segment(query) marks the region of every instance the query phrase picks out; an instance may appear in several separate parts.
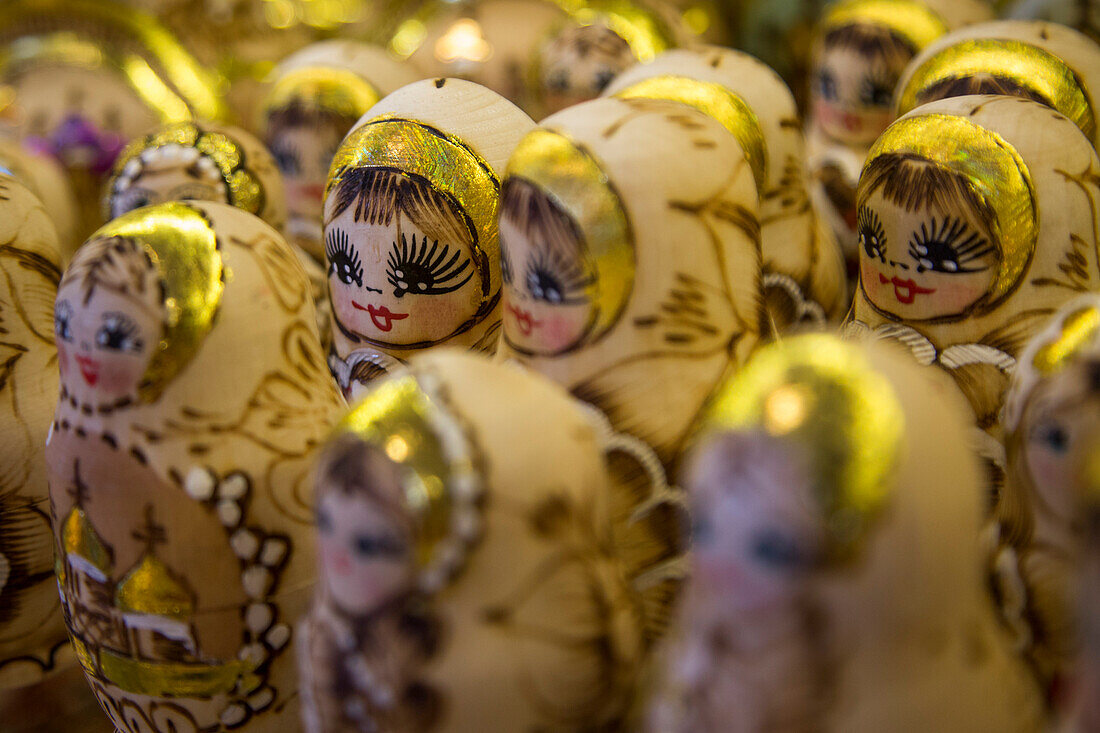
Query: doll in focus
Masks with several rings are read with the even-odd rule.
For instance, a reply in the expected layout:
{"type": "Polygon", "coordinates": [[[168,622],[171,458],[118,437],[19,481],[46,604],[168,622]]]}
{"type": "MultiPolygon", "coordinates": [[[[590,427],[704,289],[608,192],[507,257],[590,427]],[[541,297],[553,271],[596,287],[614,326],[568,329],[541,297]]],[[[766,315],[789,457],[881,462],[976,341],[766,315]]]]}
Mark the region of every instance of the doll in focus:
{"type": "Polygon", "coordinates": [[[807,140],[808,162],[816,204],[829,221],[849,263],[849,277],[854,280],[858,256],[855,188],[869,147],[893,120],[893,96],[895,87],[907,64],[926,46],[955,27],[993,18],[991,9],[979,0],[842,0],[825,9],[814,43],[807,140]]]}
{"type": "Polygon", "coordinates": [[[364,113],[383,96],[417,79],[418,75],[410,65],[390,57],[384,50],[367,44],[344,40],[331,40],[311,45],[284,59],[275,71],[275,79],[263,103],[263,136],[283,177],[289,214],[287,233],[289,239],[320,263],[323,259],[322,226],[322,204],[329,168],[342,139],[364,113]]]}
{"type": "Polygon", "coordinates": [[[372,107],[340,147],[327,185],[325,203],[325,259],[333,317],[332,349],[328,363],[340,387],[350,399],[365,384],[421,350],[447,345],[494,353],[500,325],[500,259],[497,225],[501,171],[508,155],[533,123],[520,109],[482,86],[456,79],[426,80],[404,87],[372,107]]]}

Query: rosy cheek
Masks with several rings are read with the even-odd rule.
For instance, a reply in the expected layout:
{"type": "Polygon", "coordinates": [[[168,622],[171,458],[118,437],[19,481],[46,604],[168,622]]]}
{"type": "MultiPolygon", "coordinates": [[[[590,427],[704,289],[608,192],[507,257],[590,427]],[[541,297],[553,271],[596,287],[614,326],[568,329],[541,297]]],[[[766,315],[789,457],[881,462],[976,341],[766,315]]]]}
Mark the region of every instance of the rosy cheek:
{"type": "Polygon", "coordinates": [[[133,388],[140,377],[140,371],[142,367],[142,360],[136,356],[105,356],[100,359],[101,365],[98,387],[103,391],[112,394],[126,394],[133,388]]]}
{"type": "Polygon", "coordinates": [[[543,336],[548,347],[553,348],[563,348],[568,346],[576,340],[579,327],[576,318],[563,315],[550,315],[545,318],[542,326],[543,336]]]}

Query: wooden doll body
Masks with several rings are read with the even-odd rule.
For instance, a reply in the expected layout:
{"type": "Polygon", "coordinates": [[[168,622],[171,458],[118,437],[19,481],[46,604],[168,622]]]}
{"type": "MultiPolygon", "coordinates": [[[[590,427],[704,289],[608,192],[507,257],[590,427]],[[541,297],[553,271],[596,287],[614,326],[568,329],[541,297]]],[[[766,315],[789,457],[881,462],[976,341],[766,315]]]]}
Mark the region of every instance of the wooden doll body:
{"type": "Polygon", "coordinates": [[[1081,630],[1078,623],[1077,578],[1084,539],[1080,500],[1085,490],[1075,469],[1083,453],[1100,434],[1100,405],[1093,370],[1100,355],[1100,295],[1085,295],[1066,304],[1022,352],[1005,402],[1004,423],[1007,465],[1006,485],[993,512],[999,543],[994,563],[1004,613],[1022,648],[1057,695],[1072,687],[1080,648],[1081,630]]]}
{"type": "Polygon", "coordinates": [[[827,321],[840,321],[849,306],[843,260],[829,225],[820,219],[810,199],[805,172],[804,144],[798,112],[792,95],[780,77],[758,60],[741,52],[714,47],[664,52],[652,63],[639,65],[617,77],[605,92],[607,96],[663,98],[681,101],[715,117],[737,137],[752,166],[759,193],[763,269],[762,280],[769,321],[775,332],[803,326],[820,327],[827,321]]]}
{"type": "Polygon", "coordinates": [[[606,98],[584,103],[550,117],[521,143],[509,163],[503,190],[501,225],[504,291],[503,355],[543,374],[605,413],[615,430],[642,439],[670,466],[706,397],[730,367],[741,362],[756,344],[763,327],[756,187],[751,166],[735,138],[716,120],[678,103],[663,100],[606,98]]]}
{"type": "Polygon", "coordinates": [[[72,655],[66,653],[67,644],[63,619],[54,580],[47,483],[42,451],[57,395],[57,360],[52,334],[52,303],[60,276],[57,236],[42,203],[14,178],[0,175],[0,225],[6,245],[0,250],[0,268],[3,272],[0,317],[3,327],[0,349],[3,353],[3,378],[0,382],[0,426],[3,432],[0,479],[0,688],[17,687],[35,682],[72,655]]]}
{"type": "Polygon", "coordinates": [[[828,217],[849,264],[849,276],[854,279],[858,257],[855,191],[865,157],[873,142],[894,119],[892,104],[894,89],[907,64],[927,45],[957,27],[993,19],[988,4],[975,0],[841,0],[825,10],[814,43],[808,135],[808,164],[814,185],[814,197],[822,213],[828,217]]]}
{"type": "Polygon", "coordinates": [[[318,596],[303,628],[300,650],[307,732],[391,730],[453,732],[543,730],[580,731],[620,728],[631,698],[643,650],[644,609],[614,544],[601,438],[586,410],[558,387],[514,365],[491,363],[481,355],[444,350],[414,357],[408,369],[373,383],[322,450],[316,485],[321,573],[318,596]]]}
{"type": "Polygon", "coordinates": [[[66,263],[83,239],[80,229],[79,208],[70,182],[64,169],[53,156],[36,153],[25,147],[15,138],[1,137],[0,142],[0,166],[27,188],[42,202],[57,232],[59,252],[62,264],[66,263]]]}
{"type": "Polygon", "coordinates": [[[1058,24],[1039,21],[997,21],[973,25],[947,34],[924,50],[912,61],[898,84],[896,95],[896,110],[899,117],[915,107],[938,99],[969,94],[999,94],[1029,98],[1053,108],[1076,123],[1096,147],[1100,142],[1100,130],[1096,122],[1100,113],[1092,101],[1100,86],[1100,45],[1085,35],[1058,24]]]}
{"type": "Polygon", "coordinates": [[[1072,0],[1013,0],[1002,12],[1003,17],[1024,20],[1036,19],[1067,26],[1077,30],[1100,42],[1100,7],[1092,0],[1083,2],[1072,0]]]}
{"type": "Polygon", "coordinates": [[[1041,692],[1000,625],[986,591],[979,542],[982,494],[977,463],[966,445],[967,409],[948,379],[915,364],[892,346],[844,343],[831,336],[796,336],[760,350],[719,392],[705,415],[687,473],[687,488],[697,509],[694,573],[680,611],[685,622],[670,638],[666,679],[654,702],[652,731],[747,730],[1036,731],[1042,723],[1041,692]]]}
{"type": "Polygon", "coordinates": [[[284,730],[297,715],[293,661],[288,648],[291,627],[308,602],[313,576],[308,462],[343,403],[326,376],[306,277],[291,249],[276,231],[248,213],[223,204],[196,201],[167,203],[130,212],[104,226],[78,253],[59,287],[55,316],[62,392],[47,447],[60,590],[72,642],[101,706],[119,731],[284,730]]]}
{"type": "Polygon", "coordinates": [[[7,50],[0,77],[12,92],[11,114],[5,123],[25,145],[58,158],[69,172],[78,202],[82,205],[80,238],[86,237],[102,220],[97,204],[102,198],[102,184],[119,152],[129,140],[163,122],[188,120],[194,115],[207,119],[218,119],[225,113],[213,79],[154,18],[113,4],[87,1],[20,0],[5,4],[0,13],[0,45],[7,50]]]}
{"type": "Polygon", "coordinates": [[[326,190],[325,211],[325,254],[333,321],[330,367],[345,395],[353,396],[360,386],[421,350],[446,345],[493,353],[500,325],[500,259],[497,228],[500,180],[506,158],[533,124],[523,111],[485,87],[455,78],[417,81],[384,98],[367,113],[345,139],[334,160],[326,190]]]}
{"type": "Polygon", "coordinates": [[[331,40],[310,45],[283,60],[275,71],[275,79],[263,104],[264,140],[274,155],[284,179],[289,212],[288,239],[321,263],[325,257],[322,238],[322,208],[324,189],[331,162],[344,136],[367,110],[384,96],[420,77],[409,64],[398,61],[377,46],[345,40],[331,40]]]}
{"type": "Polygon", "coordinates": [[[1009,377],[1024,346],[1061,305],[1080,293],[1096,290],[1100,282],[1097,260],[1098,189],[1095,177],[1100,166],[1092,146],[1073,122],[1038,103],[1016,98],[977,96],[941,100],[912,111],[882,136],[870,154],[860,188],[860,286],[854,303],[852,328],[904,343],[920,363],[933,364],[949,372],[969,399],[979,427],[995,438],[981,449],[994,451],[999,441],[999,414],[1009,377]]]}

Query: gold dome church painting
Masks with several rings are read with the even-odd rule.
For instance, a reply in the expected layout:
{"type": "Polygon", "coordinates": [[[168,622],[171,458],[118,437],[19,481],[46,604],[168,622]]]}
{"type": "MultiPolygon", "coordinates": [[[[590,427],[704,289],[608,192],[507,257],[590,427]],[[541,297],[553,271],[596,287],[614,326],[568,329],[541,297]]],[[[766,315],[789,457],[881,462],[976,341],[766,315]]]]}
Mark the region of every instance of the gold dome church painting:
{"type": "Polygon", "coordinates": [[[72,644],[101,706],[119,731],[283,730],[297,715],[296,681],[289,647],[292,625],[307,603],[313,576],[308,462],[343,404],[325,370],[306,276],[291,248],[273,229],[245,211],[214,202],[163,203],[131,212],[104,226],[78,253],[58,289],[55,324],[61,370],[61,395],[47,447],[59,582],[72,644]]]}

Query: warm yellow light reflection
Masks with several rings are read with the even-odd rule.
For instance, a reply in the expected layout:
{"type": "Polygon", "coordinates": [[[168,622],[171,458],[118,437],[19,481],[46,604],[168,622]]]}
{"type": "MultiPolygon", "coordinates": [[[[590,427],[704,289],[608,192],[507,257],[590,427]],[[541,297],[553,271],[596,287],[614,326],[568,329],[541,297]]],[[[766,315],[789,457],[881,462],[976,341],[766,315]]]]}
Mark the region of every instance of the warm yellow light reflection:
{"type": "Polygon", "coordinates": [[[807,412],[807,401],[809,397],[800,385],[789,384],[778,387],[769,395],[765,398],[764,409],[764,424],[769,433],[775,435],[783,435],[796,429],[804,422],[807,412]]]}
{"type": "Polygon", "coordinates": [[[484,38],[480,25],[472,19],[464,18],[455,22],[441,38],[435,43],[435,54],[437,59],[445,63],[452,63],[458,61],[465,61],[479,63],[486,61],[492,55],[492,47],[484,38]]]}
{"type": "Polygon", "coordinates": [[[385,451],[388,457],[392,460],[399,463],[405,461],[409,453],[409,446],[407,441],[402,437],[398,435],[393,435],[385,442],[385,451]]]}

